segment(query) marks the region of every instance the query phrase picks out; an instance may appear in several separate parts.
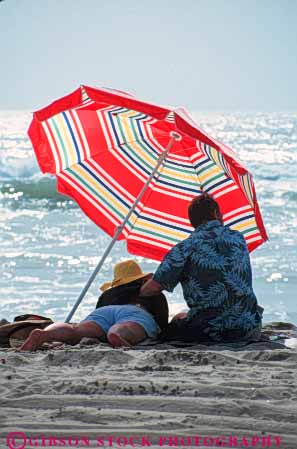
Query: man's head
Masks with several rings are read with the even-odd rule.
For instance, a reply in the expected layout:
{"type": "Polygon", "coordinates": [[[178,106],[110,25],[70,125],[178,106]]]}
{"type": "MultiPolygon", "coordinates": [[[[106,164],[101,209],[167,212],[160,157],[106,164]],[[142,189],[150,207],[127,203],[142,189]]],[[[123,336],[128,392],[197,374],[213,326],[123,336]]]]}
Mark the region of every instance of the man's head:
{"type": "Polygon", "coordinates": [[[211,220],[218,220],[223,223],[222,215],[218,204],[209,194],[205,193],[198,196],[193,199],[189,206],[188,211],[189,219],[193,227],[196,228],[200,225],[207,222],[211,220]]]}

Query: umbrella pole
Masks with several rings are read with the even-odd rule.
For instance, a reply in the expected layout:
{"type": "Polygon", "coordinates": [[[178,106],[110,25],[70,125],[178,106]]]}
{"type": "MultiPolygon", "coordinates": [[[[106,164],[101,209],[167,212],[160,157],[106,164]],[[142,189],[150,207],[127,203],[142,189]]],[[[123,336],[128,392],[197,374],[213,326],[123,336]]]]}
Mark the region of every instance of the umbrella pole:
{"type": "Polygon", "coordinates": [[[171,138],[164,152],[160,154],[156,165],[154,169],[140,192],[135,201],[124,220],[121,224],[117,229],[112,240],[106,249],[99,262],[85,285],[72,309],[64,322],[69,323],[79,305],[85,296],[91,285],[101,268],[104,262],[121,233],[123,229],[149,185],[151,181],[157,172],[159,168],[164,161],[168,153],[176,140],[180,140],[181,136],[177,133],[173,132],[171,134],[171,138]]]}

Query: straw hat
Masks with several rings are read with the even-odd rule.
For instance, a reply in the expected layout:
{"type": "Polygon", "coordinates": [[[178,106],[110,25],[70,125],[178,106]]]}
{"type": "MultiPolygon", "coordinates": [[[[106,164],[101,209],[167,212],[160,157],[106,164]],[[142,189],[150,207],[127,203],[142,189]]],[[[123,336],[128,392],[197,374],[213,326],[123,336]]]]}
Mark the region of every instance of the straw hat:
{"type": "Polygon", "coordinates": [[[140,266],[136,261],[132,260],[127,260],[122,262],[117,263],[114,267],[114,279],[110,282],[105,282],[100,288],[103,292],[109,288],[117,287],[145,277],[151,273],[143,273],[140,266]]]}

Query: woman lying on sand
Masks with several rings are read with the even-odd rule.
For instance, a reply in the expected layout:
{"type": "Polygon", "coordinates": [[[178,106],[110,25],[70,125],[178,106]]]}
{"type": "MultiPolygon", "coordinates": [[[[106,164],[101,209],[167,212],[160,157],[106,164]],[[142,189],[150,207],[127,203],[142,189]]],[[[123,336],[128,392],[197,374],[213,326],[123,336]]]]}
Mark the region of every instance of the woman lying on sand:
{"type": "Polygon", "coordinates": [[[78,324],[58,323],[51,324],[45,330],[37,329],[33,330],[20,348],[25,351],[34,351],[40,348],[44,342],[62,342],[70,344],[78,344],[83,337],[96,338],[106,341],[115,347],[129,347],[138,343],[148,337],[154,338],[168,325],[168,305],[165,296],[159,293],[149,298],[143,298],[139,297],[140,288],[153,274],[143,273],[139,265],[133,259],[115,264],[113,281],[102,285],[103,294],[99,297],[95,310],[78,324]]]}

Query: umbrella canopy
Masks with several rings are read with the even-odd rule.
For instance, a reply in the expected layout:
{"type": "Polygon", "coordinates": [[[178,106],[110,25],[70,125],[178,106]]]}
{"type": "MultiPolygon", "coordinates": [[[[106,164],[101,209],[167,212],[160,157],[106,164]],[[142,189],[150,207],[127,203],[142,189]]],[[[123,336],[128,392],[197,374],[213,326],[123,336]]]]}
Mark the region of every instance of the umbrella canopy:
{"type": "Polygon", "coordinates": [[[203,191],[211,194],[219,204],[223,215],[224,223],[243,233],[250,251],[264,242],[267,238],[258,205],[252,177],[230,148],[210,137],[200,129],[183,108],[173,109],[141,101],[120,91],[82,86],[74,92],[35,112],[28,132],[42,172],[56,174],[58,191],[73,198],[81,208],[99,227],[112,236],[124,220],[170,142],[170,150],[151,179],[140,200],[119,233],[117,240],[126,239],[129,253],[160,260],[179,241],[188,237],[192,229],[189,222],[187,212],[189,201],[203,191]]]}

